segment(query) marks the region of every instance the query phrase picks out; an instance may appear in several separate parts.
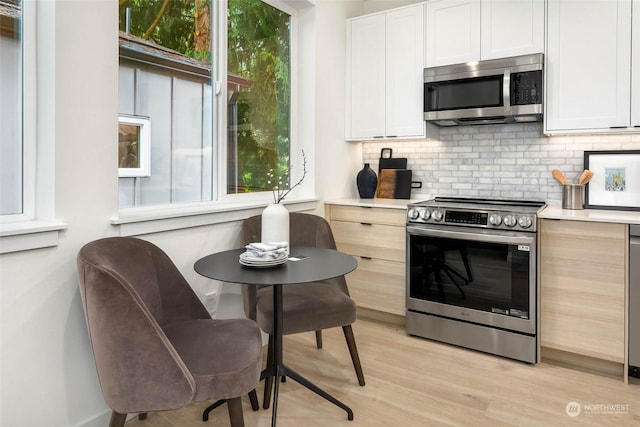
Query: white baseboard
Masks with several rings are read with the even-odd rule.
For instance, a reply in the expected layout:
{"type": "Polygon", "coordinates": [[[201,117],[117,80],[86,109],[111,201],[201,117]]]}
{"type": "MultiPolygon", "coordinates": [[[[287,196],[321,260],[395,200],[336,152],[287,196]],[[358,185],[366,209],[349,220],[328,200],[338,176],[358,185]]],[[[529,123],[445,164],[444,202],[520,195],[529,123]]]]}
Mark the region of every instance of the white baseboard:
{"type": "MultiPolygon", "coordinates": [[[[104,427],[109,425],[110,420],[112,411],[108,410],[104,412],[77,424],[76,427],[104,427]]],[[[137,417],[138,414],[128,414],[127,419],[128,420],[132,418],[137,417]]]]}

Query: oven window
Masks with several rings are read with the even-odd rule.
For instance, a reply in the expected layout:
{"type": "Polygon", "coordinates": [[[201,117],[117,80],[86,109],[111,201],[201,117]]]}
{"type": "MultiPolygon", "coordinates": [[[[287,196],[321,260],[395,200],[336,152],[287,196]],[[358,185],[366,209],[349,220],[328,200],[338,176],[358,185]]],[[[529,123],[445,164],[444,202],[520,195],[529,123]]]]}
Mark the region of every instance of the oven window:
{"type": "Polygon", "coordinates": [[[520,318],[529,319],[529,293],[530,253],[527,246],[523,246],[411,235],[409,257],[409,288],[410,298],[435,302],[520,318]]]}
{"type": "Polygon", "coordinates": [[[503,75],[493,76],[424,84],[424,102],[425,112],[473,108],[494,107],[499,107],[503,106],[503,75]]]}

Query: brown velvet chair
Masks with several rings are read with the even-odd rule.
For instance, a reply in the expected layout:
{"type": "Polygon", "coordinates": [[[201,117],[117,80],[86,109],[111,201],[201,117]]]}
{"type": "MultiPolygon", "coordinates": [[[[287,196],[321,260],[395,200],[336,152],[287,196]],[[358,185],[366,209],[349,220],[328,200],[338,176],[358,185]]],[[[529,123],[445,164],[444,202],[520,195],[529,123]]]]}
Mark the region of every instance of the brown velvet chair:
{"type": "MultiPolygon", "coordinates": [[[[356,321],[356,304],[349,296],[345,276],[302,286],[283,286],[283,335],[315,331],[317,347],[322,348],[322,329],[342,327],[359,383],[363,387],[365,383],[351,324],[356,321]]],[[[336,245],[330,226],[326,220],[320,216],[301,213],[290,213],[290,246],[309,246],[336,249],[336,245]]],[[[268,357],[272,356],[273,310],[273,291],[271,286],[261,287],[243,285],[242,289],[245,311],[248,317],[257,321],[263,331],[270,335],[268,357]]],[[[261,216],[257,215],[246,219],[243,224],[243,240],[245,244],[261,241],[261,216]]],[[[264,409],[269,406],[272,377],[268,377],[265,384],[265,393],[263,403],[264,409]]]]}
{"type": "Polygon", "coordinates": [[[84,246],[77,255],[77,267],[81,293],[93,352],[104,399],[112,411],[110,426],[124,426],[127,413],[142,413],[179,409],[194,401],[226,399],[232,427],[243,426],[241,395],[252,392],[252,404],[256,410],[255,388],[260,378],[262,344],[260,331],[255,321],[247,319],[216,320],[212,318],[184,278],[166,254],[152,243],[137,238],[116,237],[97,240],[84,246]]]}

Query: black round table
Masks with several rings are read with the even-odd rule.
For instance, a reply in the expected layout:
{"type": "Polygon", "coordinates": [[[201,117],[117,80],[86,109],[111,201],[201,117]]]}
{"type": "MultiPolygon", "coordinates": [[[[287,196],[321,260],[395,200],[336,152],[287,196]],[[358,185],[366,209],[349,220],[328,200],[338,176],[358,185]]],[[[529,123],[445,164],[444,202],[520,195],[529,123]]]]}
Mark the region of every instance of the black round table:
{"type": "Polygon", "coordinates": [[[311,247],[291,247],[289,259],[286,263],[278,266],[265,268],[245,267],[239,263],[239,256],[245,249],[235,249],[217,253],[203,257],[194,264],[195,272],[212,279],[233,283],[253,285],[273,285],[274,328],[273,333],[274,356],[272,364],[262,371],[260,380],[270,376],[274,376],[274,390],[272,414],[272,426],[276,425],[277,402],[280,379],[287,376],[346,411],[349,420],[353,420],[353,411],[347,406],[290,368],[283,364],[282,327],[282,286],[287,285],[304,286],[305,283],[320,281],[344,275],[356,269],[358,264],[354,257],[331,249],[311,247]]]}

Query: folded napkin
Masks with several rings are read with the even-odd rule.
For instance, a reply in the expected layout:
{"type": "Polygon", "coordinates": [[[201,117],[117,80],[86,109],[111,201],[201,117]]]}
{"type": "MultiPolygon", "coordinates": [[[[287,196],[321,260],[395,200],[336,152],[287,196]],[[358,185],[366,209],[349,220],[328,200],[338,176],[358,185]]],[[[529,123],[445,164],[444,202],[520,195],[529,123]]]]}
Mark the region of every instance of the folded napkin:
{"type": "Polygon", "coordinates": [[[288,247],[288,242],[285,241],[281,242],[259,242],[251,243],[245,246],[247,254],[253,257],[262,258],[278,258],[282,256],[287,253],[288,247]]]}

